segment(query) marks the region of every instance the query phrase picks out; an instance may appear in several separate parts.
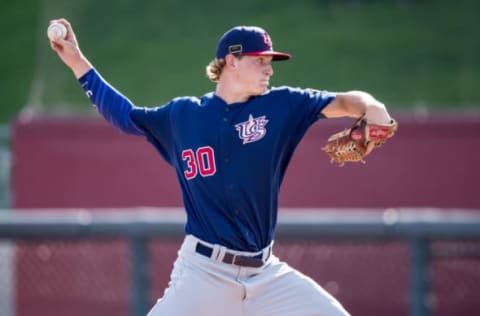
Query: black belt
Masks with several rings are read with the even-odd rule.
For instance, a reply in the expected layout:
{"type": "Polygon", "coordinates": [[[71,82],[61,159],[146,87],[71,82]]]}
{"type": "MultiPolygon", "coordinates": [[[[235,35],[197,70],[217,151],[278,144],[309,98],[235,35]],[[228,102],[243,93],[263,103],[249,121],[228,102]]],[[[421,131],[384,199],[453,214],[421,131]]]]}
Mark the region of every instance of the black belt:
{"type": "MultiPolygon", "coordinates": [[[[262,259],[263,253],[260,254],[253,257],[249,256],[240,255],[226,252],[222,260],[223,263],[231,264],[244,267],[260,267],[265,263],[262,259]]],[[[196,248],[196,252],[205,256],[211,258],[214,249],[199,242],[197,242],[196,248]]]]}

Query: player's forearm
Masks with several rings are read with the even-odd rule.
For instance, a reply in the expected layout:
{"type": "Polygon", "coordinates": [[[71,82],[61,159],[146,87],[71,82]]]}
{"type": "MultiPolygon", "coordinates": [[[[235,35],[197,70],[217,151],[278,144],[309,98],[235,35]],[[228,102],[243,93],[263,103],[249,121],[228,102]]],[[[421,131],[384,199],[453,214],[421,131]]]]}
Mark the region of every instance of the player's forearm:
{"type": "MultiPolygon", "coordinates": [[[[130,111],[134,106],[131,101],[116,90],[102,78],[100,74],[93,68],[90,68],[78,79],[87,96],[93,104],[106,120],[119,129],[127,133],[139,135],[143,133],[135,126],[130,117],[130,111]]],[[[78,70],[82,71],[86,68],[79,67],[78,70]]]]}
{"type": "Polygon", "coordinates": [[[82,55],[77,58],[75,62],[74,61],[70,67],[76,78],[77,79],[79,79],[86,74],[89,70],[93,68],[92,64],[88,61],[89,60],[82,55]]]}
{"type": "Polygon", "coordinates": [[[391,118],[384,104],[375,99],[373,96],[365,92],[359,91],[349,91],[351,92],[341,93],[337,95],[336,116],[348,116],[358,118],[364,116],[367,120],[367,121],[379,124],[390,123],[391,118]]]}

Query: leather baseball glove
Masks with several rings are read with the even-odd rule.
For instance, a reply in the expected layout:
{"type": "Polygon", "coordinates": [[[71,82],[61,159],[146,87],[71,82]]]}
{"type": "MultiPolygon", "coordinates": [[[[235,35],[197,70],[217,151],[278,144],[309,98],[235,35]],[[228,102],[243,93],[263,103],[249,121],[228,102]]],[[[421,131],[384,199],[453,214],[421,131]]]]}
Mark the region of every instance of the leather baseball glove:
{"type": "Polygon", "coordinates": [[[379,147],[385,143],[390,138],[394,135],[398,127],[397,121],[393,120],[388,124],[378,124],[368,123],[363,117],[356,121],[356,122],[352,128],[343,131],[330,136],[326,144],[322,149],[326,152],[331,159],[331,162],[343,166],[345,162],[360,162],[365,163],[364,158],[367,155],[374,149],[379,147]]]}

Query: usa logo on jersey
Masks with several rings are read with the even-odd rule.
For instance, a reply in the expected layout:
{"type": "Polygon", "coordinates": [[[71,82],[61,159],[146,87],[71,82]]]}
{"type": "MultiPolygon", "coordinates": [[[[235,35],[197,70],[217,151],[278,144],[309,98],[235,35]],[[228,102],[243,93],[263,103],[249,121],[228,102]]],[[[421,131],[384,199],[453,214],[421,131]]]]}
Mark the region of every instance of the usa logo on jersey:
{"type": "Polygon", "coordinates": [[[255,118],[250,114],[248,120],[244,122],[234,125],[239,134],[239,139],[243,140],[243,144],[246,144],[258,141],[264,137],[267,131],[265,126],[268,122],[266,116],[262,116],[255,118]]]}

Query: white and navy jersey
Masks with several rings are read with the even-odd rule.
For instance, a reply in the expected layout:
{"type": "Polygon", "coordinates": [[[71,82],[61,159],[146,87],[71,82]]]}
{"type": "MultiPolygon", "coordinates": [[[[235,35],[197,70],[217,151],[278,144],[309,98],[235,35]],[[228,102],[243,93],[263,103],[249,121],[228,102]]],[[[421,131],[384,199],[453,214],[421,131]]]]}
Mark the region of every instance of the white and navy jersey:
{"type": "Polygon", "coordinates": [[[273,239],[277,218],[278,196],[281,183],[293,152],[307,130],[317,119],[322,118],[321,110],[335,98],[335,94],[323,91],[287,87],[273,88],[260,96],[251,97],[247,102],[227,104],[212,92],[200,97],[183,97],[174,99],[162,106],[150,108],[136,106],[107,83],[93,68],[79,80],[91,101],[108,121],[124,132],[144,136],[158,151],[167,162],[174,167],[180,184],[187,217],[185,232],[213,244],[219,244],[235,250],[255,252],[269,245],[273,239]]]}

